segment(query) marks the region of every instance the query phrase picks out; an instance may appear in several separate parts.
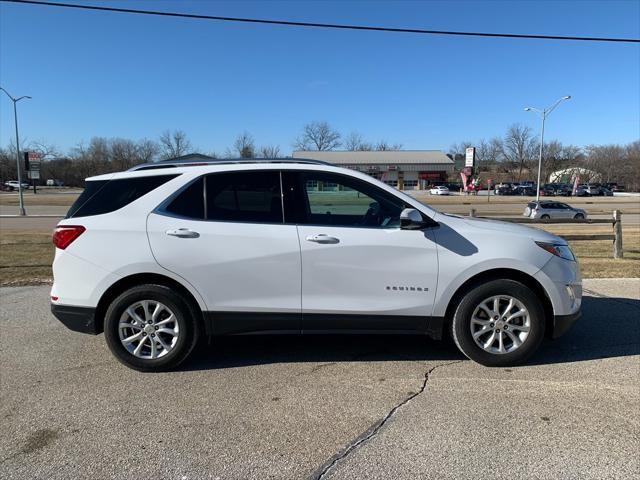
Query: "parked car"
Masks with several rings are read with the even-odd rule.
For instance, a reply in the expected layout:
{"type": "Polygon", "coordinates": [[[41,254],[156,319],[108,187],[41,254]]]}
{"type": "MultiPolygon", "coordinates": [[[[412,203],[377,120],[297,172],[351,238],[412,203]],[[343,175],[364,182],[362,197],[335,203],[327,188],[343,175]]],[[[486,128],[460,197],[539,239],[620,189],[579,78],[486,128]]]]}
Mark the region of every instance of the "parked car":
{"type": "Polygon", "coordinates": [[[568,184],[557,184],[555,191],[555,195],[558,196],[572,196],[573,188],[573,186],[568,184]]]}
{"type": "MultiPolygon", "coordinates": [[[[11,180],[13,181],[7,181],[3,184],[10,190],[14,190],[19,189],[19,187],[20,183],[16,180],[11,180]]],[[[26,182],[22,182],[22,188],[25,189],[29,188],[30,184],[26,182]]]]}
{"type": "Polygon", "coordinates": [[[450,190],[446,186],[442,185],[441,186],[437,186],[430,189],[430,194],[433,195],[448,195],[450,194],[450,190]]]}
{"type": "Polygon", "coordinates": [[[613,196],[613,191],[608,188],[601,186],[599,195],[604,196],[613,196]]]}
{"type": "Polygon", "coordinates": [[[582,197],[591,196],[591,195],[588,188],[585,186],[581,185],[577,187],[576,190],[575,196],[580,197],[582,197]]]}
{"type": "Polygon", "coordinates": [[[588,196],[612,196],[613,192],[605,187],[598,185],[591,185],[587,184],[582,186],[588,194],[588,196]]]}
{"type": "Polygon", "coordinates": [[[498,183],[494,188],[494,194],[497,195],[512,195],[514,190],[515,186],[514,184],[506,183],[498,183]]]}
{"type": "Polygon", "coordinates": [[[525,185],[518,185],[517,187],[513,189],[513,195],[530,196],[535,196],[536,194],[536,188],[531,186],[525,185]]]}
{"type": "Polygon", "coordinates": [[[588,218],[585,210],[573,207],[565,203],[554,201],[544,200],[546,201],[537,201],[529,202],[523,213],[526,217],[543,219],[562,218],[584,219],[588,218]]]}
{"type": "Polygon", "coordinates": [[[449,190],[454,192],[458,192],[463,189],[463,187],[462,183],[447,183],[443,185],[446,186],[449,190]]]}
{"type": "Polygon", "coordinates": [[[540,190],[540,195],[547,196],[555,196],[556,194],[556,189],[555,185],[551,185],[547,184],[547,185],[542,186],[540,190]]]}
{"type": "Polygon", "coordinates": [[[604,187],[612,191],[613,193],[618,192],[623,192],[625,191],[625,187],[614,182],[604,183],[604,187]]]}
{"type": "Polygon", "coordinates": [[[417,333],[441,339],[448,331],[458,348],[468,357],[486,366],[505,366],[523,362],[535,352],[546,334],[554,338],[564,332],[580,315],[582,289],[579,267],[566,240],[545,231],[510,223],[444,214],[365,174],[315,161],[285,159],[222,161],[189,165],[184,162],[143,164],[126,171],[88,178],[83,192],[54,230],[54,281],[50,295],[52,313],[70,329],[93,334],[104,332],[107,345],[118,360],[135,370],[156,371],[175,367],[187,358],[200,337],[257,333],[316,333],[366,331],[417,333]]]}

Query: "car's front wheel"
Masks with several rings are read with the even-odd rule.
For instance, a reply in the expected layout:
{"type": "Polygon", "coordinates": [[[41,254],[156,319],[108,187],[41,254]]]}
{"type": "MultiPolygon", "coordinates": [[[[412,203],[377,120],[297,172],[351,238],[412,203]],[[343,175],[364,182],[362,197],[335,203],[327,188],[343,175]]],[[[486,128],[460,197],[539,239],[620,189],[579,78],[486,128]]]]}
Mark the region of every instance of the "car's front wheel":
{"type": "Polygon", "coordinates": [[[472,289],[463,297],[454,314],[452,321],[452,336],[457,346],[467,357],[483,365],[494,367],[511,366],[523,363],[537,350],[544,336],[545,324],[543,307],[534,292],[522,283],[512,280],[504,279],[487,282],[472,289]]]}
{"type": "Polygon", "coordinates": [[[128,367],[142,371],[161,371],[173,368],[185,360],[196,344],[199,333],[198,324],[195,314],[184,299],[168,287],[161,285],[147,284],[134,287],[122,293],[110,304],[105,315],[104,330],[107,344],[116,358],[128,367]]]}

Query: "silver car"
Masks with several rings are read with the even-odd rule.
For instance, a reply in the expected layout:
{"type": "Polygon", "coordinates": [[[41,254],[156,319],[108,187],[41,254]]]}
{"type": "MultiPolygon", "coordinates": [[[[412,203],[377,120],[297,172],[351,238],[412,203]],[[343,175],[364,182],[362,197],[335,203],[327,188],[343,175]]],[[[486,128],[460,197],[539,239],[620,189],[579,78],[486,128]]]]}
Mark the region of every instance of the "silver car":
{"type": "Polygon", "coordinates": [[[560,219],[564,218],[583,219],[587,218],[586,210],[575,208],[565,203],[553,201],[532,201],[534,202],[529,202],[523,213],[523,215],[530,218],[545,219],[551,219],[555,218],[560,219]]]}

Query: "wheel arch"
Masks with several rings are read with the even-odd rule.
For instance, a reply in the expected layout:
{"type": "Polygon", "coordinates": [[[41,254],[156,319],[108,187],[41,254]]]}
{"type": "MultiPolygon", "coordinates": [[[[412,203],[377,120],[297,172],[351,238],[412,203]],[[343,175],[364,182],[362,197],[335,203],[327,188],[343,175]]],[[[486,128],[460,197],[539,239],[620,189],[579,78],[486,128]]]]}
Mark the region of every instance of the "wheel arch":
{"type": "Polygon", "coordinates": [[[469,278],[461,285],[457,289],[449,300],[446,308],[445,319],[447,326],[446,331],[448,331],[456,308],[466,293],[475,287],[489,281],[505,279],[517,281],[523,284],[532,290],[542,301],[545,317],[545,333],[550,334],[553,329],[554,318],[553,307],[551,300],[543,286],[535,278],[528,274],[518,270],[506,268],[499,268],[483,271],[469,278]]]}
{"type": "Polygon", "coordinates": [[[171,288],[183,298],[192,312],[201,329],[205,326],[204,317],[201,307],[192,293],[183,285],[175,279],[156,273],[137,273],[121,278],[110,286],[102,295],[97,305],[95,312],[96,332],[101,333],[104,328],[104,318],[107,310],[112,301],[125,291],[135,286],[145,284],[151,284],[162,285],[171,288]]]}

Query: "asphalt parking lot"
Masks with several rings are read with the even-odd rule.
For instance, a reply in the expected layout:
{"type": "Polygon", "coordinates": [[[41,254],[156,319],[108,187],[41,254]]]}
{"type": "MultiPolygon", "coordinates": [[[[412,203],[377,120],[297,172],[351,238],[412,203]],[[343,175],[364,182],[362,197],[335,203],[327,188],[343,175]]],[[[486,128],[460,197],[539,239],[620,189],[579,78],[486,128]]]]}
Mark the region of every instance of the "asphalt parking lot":
{"type": "Polygon", "coordinates": [[[73,333],[57,322],[48,311],[48,287],[0,288],[1,399],[0,478],[174,478],[179,479],[430,478],[639,478],[640,462],[640,279],[585,280],[584,318],[562,339],[546,343],[527,367],[490,370],[464,359],[451,344],[414,337],[240,337],[220,340],[201,350],[177,372],[148,375],[123,368],[110,354],[102,338],[73,333]]]}

